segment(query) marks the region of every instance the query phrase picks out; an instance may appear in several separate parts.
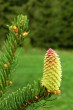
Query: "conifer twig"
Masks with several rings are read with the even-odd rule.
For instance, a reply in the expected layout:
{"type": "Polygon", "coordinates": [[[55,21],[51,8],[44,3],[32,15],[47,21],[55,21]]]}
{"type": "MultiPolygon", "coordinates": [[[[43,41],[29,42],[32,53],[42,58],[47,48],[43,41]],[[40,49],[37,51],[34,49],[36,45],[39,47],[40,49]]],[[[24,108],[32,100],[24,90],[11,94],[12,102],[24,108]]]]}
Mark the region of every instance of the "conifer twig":
{"type": "Polygon", "coordinates": [[[14,92],[7,97],[8,98],[3,99],[0,103],[0,109],[3,110],[23,110],[27,108],[29,106],[30,106],[35,103],[39,102],[41,100],[46,100],[46,99],[51,97],[52,94],[48,92],[46,88],[41,86],[40,82],[38,83],[35,82],[31,85],[28,84],[25,88],[24,86],[23,88],[18,90],[15,92],[14,92]]]}
{"type": "Polygon", "coordinates": [[[27,16],[20,15],[18,16],[17,17],[14,21],[11,26],[8,26],[9,30],[9,35],[8,33],[7,39],[4,46],[2,50],[3,50],[0,61],[0,96],[2,96],[2,95],[5,91],[5,90],[7,87],[8,86],[12,85],[12,83],[10,75],[11,74],[13,70],[15,65],[14,66],[15,62],[15,53],[18,46],[22,43],[24,38],[27,36],[28,32],[28,21],[27,16]]]}

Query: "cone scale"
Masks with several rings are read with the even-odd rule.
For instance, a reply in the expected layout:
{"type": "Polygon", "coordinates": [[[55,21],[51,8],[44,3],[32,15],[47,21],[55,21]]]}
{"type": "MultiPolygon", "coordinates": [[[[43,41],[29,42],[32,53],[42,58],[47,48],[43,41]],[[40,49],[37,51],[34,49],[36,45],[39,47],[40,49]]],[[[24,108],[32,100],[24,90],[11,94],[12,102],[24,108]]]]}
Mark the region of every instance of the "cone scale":
{"type": "Polygon", "coordinates": [[[56,94],[60,94],[60,89],[59,91],[61,81],[62,73],[61,67],[60,60],[57,54],[54,50],[50,48],[47,52],[44,59],[44,70],[43,77],[41,81],[42,86],[44,86],[48,91],[49,92],[56,94]]]}

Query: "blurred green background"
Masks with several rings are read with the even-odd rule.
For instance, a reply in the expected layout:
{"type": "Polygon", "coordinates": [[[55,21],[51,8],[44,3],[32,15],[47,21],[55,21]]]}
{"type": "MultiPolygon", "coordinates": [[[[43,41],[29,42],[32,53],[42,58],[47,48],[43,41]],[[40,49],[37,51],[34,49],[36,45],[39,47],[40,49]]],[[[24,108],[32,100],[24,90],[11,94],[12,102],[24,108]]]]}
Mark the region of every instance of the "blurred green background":
{"type": "Polygon", "coordinates": [[[19,48],[17,51],[18,59],[18,67],[17,65],[16,70],[13,74],[13,84],[9,89],[7,93],[12,93],[10,92],[15,91],[20,87],[21,89],[24,85],[25,87],[27,83],[33,83],[33,80],[37,80],[42,77],[43,71],[43,61],[46,50],[47,49],[51,47],[52,48],[56,50],[59,55],[61,59],[63,73],[62,84],[61,88],[62,94],[57,100],[49,102],[46,104],[51,108],[45,108],[41,107],[37,110],[73,110],[73,93],[72,95],[73,89],[73,74],[72,76],[73,70],[73,1],[71,0],[0,0],[0,48],[2,48],[3,44],[7,37],[6,34],[8,34],[8,30],[6,25],[11,23],[11,22],[14,18],[16,16],[19,14],[23,14],[28,16],[29,20],[29,26],[30,32],[29,36],[24,42],[24,47],[23,49],[19,48]]]}
{"type": "Polygon", "coordinates": [[[0,0],[0,45],[4,42],[2,42],[5,38],[6,40],[6,33],[8,33],[8,31],[6,25],[11,23],[11,22],[14,18],[16,15],[21,14],[27,15],[29,19],[30,35],[30,43],[32,46],[44,48],[52,47],[53,48],[73,48],[73,1],[71,0],[38,0],[0,0]]]}

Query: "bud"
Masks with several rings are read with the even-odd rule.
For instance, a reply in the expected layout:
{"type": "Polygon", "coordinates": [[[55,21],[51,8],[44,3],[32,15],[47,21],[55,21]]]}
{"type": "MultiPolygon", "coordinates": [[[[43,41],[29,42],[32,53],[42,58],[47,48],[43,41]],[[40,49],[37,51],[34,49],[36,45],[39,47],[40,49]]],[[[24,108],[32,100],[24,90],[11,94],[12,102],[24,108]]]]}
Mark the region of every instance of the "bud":
{"type": "Polygon", "coordinates": [[[59,89],[61,81],[61,75],[62,77],[61,72],[62,74],[61,69],[61,67],[59,58],[55,51],[53,49],[49,49],[46,54],[45,56],[44,63],[44,70],[43,77],[41,81],[42,86],[43,86],[49,91],[54,94],[60,94],[60,90],[59,89]]]}
{"type": "Polygon", "coordinates": [[[26,32],[22,33],[23,36],[27,36],[28,34],[28,32],[26,32]]]}
{"type": "Polygon", "coordinates": [[[3,68],[8,68],[8,65],[6,64],[2,65],[5,67],[3,68]]]}
{"type": "Polygon", "coordinates": [[[12,85],[12,81],[8,81],[8,85],[11,86],[12,85]]]}
{"type": "Polygon", "coordinates": [[[15,26],[13,26],[9,27],[13,29],[15,33],[18,33],[18,28],[15,26]]]}

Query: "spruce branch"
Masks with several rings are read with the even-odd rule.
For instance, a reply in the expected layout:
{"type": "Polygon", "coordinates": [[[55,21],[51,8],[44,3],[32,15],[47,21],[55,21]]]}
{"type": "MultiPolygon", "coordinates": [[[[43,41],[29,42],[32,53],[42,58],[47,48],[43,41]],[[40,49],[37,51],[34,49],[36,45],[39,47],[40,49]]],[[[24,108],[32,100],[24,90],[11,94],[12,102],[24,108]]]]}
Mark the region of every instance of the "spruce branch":
{"type": "MultiPolygon", "coordinates": [[[[38,83],[34,82],[33,84],[29,85],[29,84],[21,89],[17,90],[17,91],[12,93],[7,97],[3,99],[3,97],[0,98],[0,110],[25,110],[30,106],[42,100],[48,101],[51,96],[55,94],[60,94],[60,90],[61,76],[61,67],[60,60],[57,54],[53,49],[49,49],[46,53],[44,61],[44,71],[43,76],[40,82],[39,80],[38,83]]],[[[15,61],[15,53],[17,49],[17,48],[23,41],[26,35],[27,37],[28,33],[28,21],[27,16],[20,15],[13,21],[11,26],[7,26],[9,27],[9,31],[8,38],[5,43],[5,46],[4,46],[2,55],[0,59],[0,71],[1,69],[0,76],[0,97],[4,93],[6,88],[13,83],[12,82],[10,79],[11,78],[10,76],[14,67],[15,61]]]]}
{"type": "Polygon", "coordinates": [[[40,101],[41,100],[47,100],[47,98],[50,98],[52,94],[48,92],[46,88],[41,86],[40,81],[37,83],[35,82],[31,85],[28,84],[27,87],[23,87],[23,88],[18,90],[15,92],[14,92],[7,97],[8,98],[3,99],[0,103],[0,109],[3,110],[24,110],[29,106],[35,103],[40,101]]]}
{"type": "Polygon", "coordinates": [[[19,15],[19,17],[18,15],[14,21],[13,21],[11,26],[8,25],[9,30],[9,34],[7,35],[7,39],[4,46],[2,50],[2,53],[0,61],[0,96],[2,96],[2,95],[5,91],[6,88],[12,84],[12,82],[10,78],[10,76],[13,70],[15,65],[14,66],[15,62],[15,53],[17,49],[18,46],[19,48],[19,46],[23,41],[26,36],[27,36],[28,32],[28,21],[27,16],[19,15]]]}

